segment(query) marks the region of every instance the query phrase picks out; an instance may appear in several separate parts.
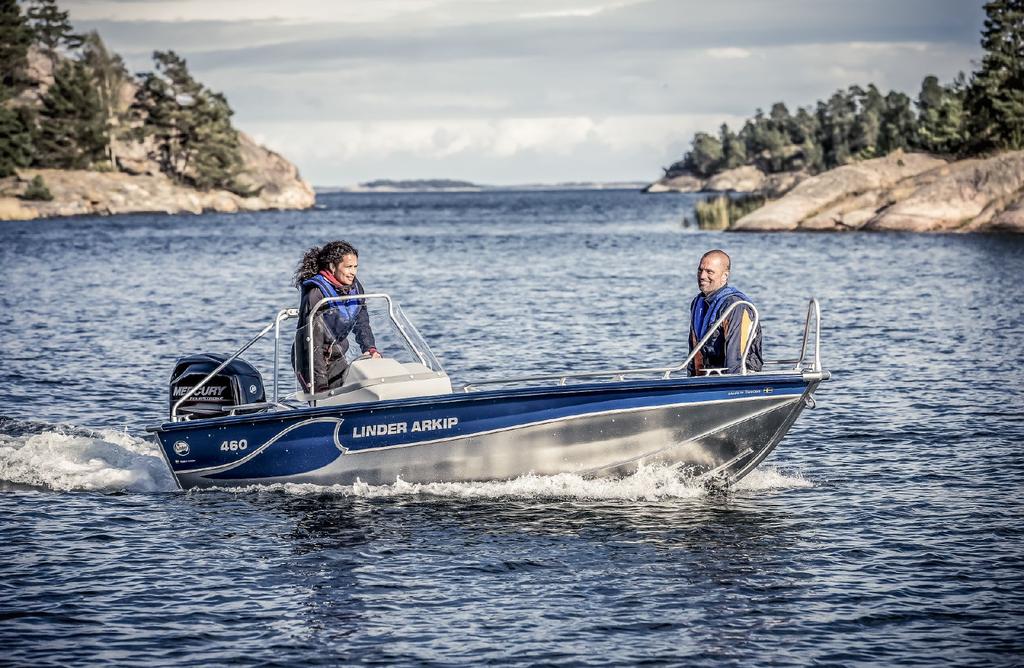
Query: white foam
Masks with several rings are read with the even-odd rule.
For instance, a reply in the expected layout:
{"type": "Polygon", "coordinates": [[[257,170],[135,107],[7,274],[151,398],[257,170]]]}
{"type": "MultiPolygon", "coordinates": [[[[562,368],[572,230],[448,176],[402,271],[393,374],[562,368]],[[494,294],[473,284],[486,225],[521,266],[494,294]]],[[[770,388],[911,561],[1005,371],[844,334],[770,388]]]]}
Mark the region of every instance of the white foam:
{"type": "Polygon", "coordinates": [[[814,483],[805,478],[800,471],[784,471],[775,467],[767,466],[757,468],[737,483],[734,489],[738,491],[759,491],[814,487],[814,483]]]}
{"type": "MultiPolygon", "coordinates": [[[[125,431],[68,429],[44,427],[40,433],[19,435],[0,434],[0,480],[58,491],[102,491],[165,492],[177,490],[177,486],[154,442],[133,436],[125,431]]],[[[575,474],[529,475],[506,481],[454,483],[409,483],[400,479],[389,485],[371,485],[361,482],[351,485],[320,486],[307,484],[280,484],[229,489],[233,492],[280,492],[296,495],[332,495],[378,498],[421,496],[472,499],[516,498],[650,501],[697,498],[707,495],[707,489],[698,481],[680,476],[678,467],[653,465],[640,467],[634,474],[620,478],[585,478],[575,474]]],[[[773,467],[760,467],[740,481],[734,489],[738,494],[814,486],[798,472],[785,472],[773,467]]]]}
{"type": "MultiPolygon", "coordinates": [[[[561,474],[548,476],[528,475],[506,481],[447,483],[411,483],[398,479],[394,484],[375,485],[359,482],[352,485],[319,486],[308,484],[281,484],[225,489],[220,491],[242,492],[280,492],[293,495],[329,495],[377,498],[420,496],[473,499],[518,498],[553,499],[653,501],[704,497],[709,492],[704,485],[692,478],[681,478],[678,467],[655,465],[639,467],[636,473],[622,478],[586,478],[573,474],[561,474]]],[[[736,485],[736,491],[761,491],[814,486],[800,474],[788,473],[768,467],[753,472],[736,485]]]]}
{"type": "Polygon", "coordinates": [[[156,492],[171,491],[177,488],[170,472],[158,451],[155,443],[130,435],[126,431],[104,430],[94,431],[45,429],[40,433],[14,436],[0,433],[0,480],[60,491],[115,491],[156,492]]]}

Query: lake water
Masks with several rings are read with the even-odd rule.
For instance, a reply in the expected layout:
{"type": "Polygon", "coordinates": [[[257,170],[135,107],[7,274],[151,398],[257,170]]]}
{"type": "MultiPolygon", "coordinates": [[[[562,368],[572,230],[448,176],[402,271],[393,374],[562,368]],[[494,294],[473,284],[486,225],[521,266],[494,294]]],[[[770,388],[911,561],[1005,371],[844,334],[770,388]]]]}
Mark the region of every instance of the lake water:
{"type": "Polygon", "coordinates": [[[746,234],[701,232],[681,226],[694,201],[686,195],[647,196],[623,191],[434,194],[327,194],[314,211],[202,216],[135,215],[0,224],[0,628],[0,663],[62,665],[595,663],[704,665],[915,664],[1019,665],[1024,654],[1024,238],[1011,236],[746,234]],[[824,313],[823,359],[834,375],[779,448],[730,494],[708,494],[666,469],[644,469],[620,481],[541,476],[495,483],[178,492],[145,429],[167,415],[167,378],[177,355],[232,350],[298,297],[289,280],[304,247],[342,237],[361,249],[360,277],[369,290],[388,291],[401,303],[456,382],[528,372],[667,364],[685,356],[686,313],[701,252],[721,246],[734,258],[733,283],[755,298],[765,318],[766,358],[793,356],[809,296],[820,298],[824,313]]]}

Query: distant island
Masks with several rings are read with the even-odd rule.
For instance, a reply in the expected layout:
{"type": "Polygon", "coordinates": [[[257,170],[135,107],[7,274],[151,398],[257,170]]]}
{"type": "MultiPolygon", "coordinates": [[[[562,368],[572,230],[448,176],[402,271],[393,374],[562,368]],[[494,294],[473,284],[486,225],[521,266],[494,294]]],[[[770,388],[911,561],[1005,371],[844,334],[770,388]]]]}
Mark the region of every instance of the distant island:
{"type": "Polygon", "coordinates": [[[420,179],[402,180],[379,179],[361,183],[354,186],[326,187],[316,187],[317,192],[327,193],[332,192],[471,192],[494,191],[543,191],[566,190],[639,190],[645,186],[646,182],[567,182],[547,184],[485,185],[462,180],[446,179],[420,179]]]}
{"type": "Polygon", "coordinates": [[[353,192],[414,192],[437,191],[445,192],[462,191],[479,191],[485,187],[468,181],[449,179],[412,179],[402,180],[379,179],[357,184],[359,185],[353,186],[341,187],[330,189],[319,189],[323,191],[329,190],[353,192]]]}
{"type": "Polygon", "coordinates": [[[715,196],[697,205],[697,221],[704,228],[747,230],[813,229],[818,230],[1007,231],[1024,232],[1024,57],[1024,0],[993,0],[984,5],[987,16],[981,42],[986,52],[978,70],[968,78],[961,73],[948,85],[931,76],[925,77],[916,100],[899,91],[880,92],[874,84],[837,91],[827,100],[791,113],[783,102],[775,102],[767,116],[760,110],[736,133],[723,123],[716,135],[698,131],[683,158],[663,170],[663,177],[645,188],[645,192],[733,192],[747,196],[715,196]]]}
{"type": "Polygon", "coordinates": [[[233,127],[228,100],[191,77],[185,59],[170,51],[153,53],[154,71],[132,76],[119,56],[109,51],[97,33],[77,34],[54,0],[31,0],[24,11],[18,0],[0,0],[0,184],[0,220],[91,214],[111,214],[133,212],[188,212],[307,208],[315,203],[315,192],[286,158],[266,149],[233,127]]]}

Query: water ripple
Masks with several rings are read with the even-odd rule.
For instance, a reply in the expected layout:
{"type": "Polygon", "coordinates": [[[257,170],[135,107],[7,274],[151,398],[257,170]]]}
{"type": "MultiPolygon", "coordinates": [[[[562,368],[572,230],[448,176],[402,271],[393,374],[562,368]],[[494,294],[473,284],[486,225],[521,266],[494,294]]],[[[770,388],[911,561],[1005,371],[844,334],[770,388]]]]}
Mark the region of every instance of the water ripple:
{"type": "MultiPolygon", "coordinates": [[[[1024,494],[1024,391],[1021,386],[1024,240],[1006,236],[711,234],[680,228],[694,198],[605,193],[325,195],[316,211],[193,217],[150,215],[7,223],[0,227],[0,304],[20,318],[0,324],[0,646],[9,664],[220,665],[456,664],[889,665],[1015,665],[1024,653],[1024,494]],[[531,476],[495,483],[314,487],[295,485],[179,493],[144,428],[167,414],[166,375],[178,353],[228,349],[296,296],[286,280],[304,247],[341,235],[361,248],[361,279],[396,295],[457,381],[547,368],[625,366],[676,361],[686,349],[685,314],[700,253],[722,246],[734,257],[733,279],[762,307],[768,357],[792,354],[804,315],[800,301],[813,293],[825,308],[823,355],[834,376],[772,457],[729,494],[710,494],[668,468],[650,467],[618,480],[531,476]],[[73,317],[68,316],[66,286],[37,279],[41,247],[53,264],[77,268],[73,317]]],[[[253,361],[267,368],[268,352],[253,351],[253,361]]]]}

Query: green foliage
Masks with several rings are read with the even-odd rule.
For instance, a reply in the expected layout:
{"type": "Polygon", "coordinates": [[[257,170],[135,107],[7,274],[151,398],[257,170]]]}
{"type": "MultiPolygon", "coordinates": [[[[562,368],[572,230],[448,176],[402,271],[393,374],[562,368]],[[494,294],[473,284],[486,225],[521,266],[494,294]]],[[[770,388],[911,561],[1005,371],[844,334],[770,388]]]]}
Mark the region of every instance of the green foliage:
{"type": "Polygon", "coordinates": [[[874,84],[869,84],[867,91],[854,86],[850,89],[856,100],[857,112],[850,132],[849,143],[851,153],[858,159],[868,159],[877,157],[881,154],[880,139],[882,119],[887,110],[885,100],[874,84]]]}
{"type": "Polygon", "coordinates": [[[879,137],[879,142],[883,149],[890,151],[910,148],[914,140],[917,121],[909,96],[899,92],[890,91],[885,98],[885,106],[882,116],[879,137]]]}
{"type": "Polygon", "coordinates": [[[196,120],[196,142],[198,149],[193,161],[194,171],[192,178],[193,186],[203,190],[219,187],[232,189],[236,187],[235,180],[241,168],[241,159],[237,132],[231,125],[231,117],[233,113],[226,99],[221,93],[206,93],[198,99],[195,106],[196,120]]]}
{"type": "Polygon", "coordinates": [[[770,173],[803,169],[815,173],[859,160],[883,156],[897,149],[921,150],[955,155],[963,151],[966,139],[963,103],[965,85],[959,80],[948,86],[939,85],[935,77],[927,77],[924,82],[915,113],[911,99],[903,93],[891,91],[884,95],[871,83],[865,88],[856,86],[837,91],[826,101],[818,101],[813,111],[802,107],[793,115],[783,103],[775,103],[767,117],[760,109],[744,126],[737,137],[722,126],[717,140],[704,133],[696,133],[691,149],[682,159],[665,170],[669,177],[686,171],[705,178],[724,170],[748,164],[770,173]]]}
{"type": "Polygon", "coordinates": [[[692,149],[687,155],[685,169],[703,177],[710,176],[719,170],[723,157],[722,143],[716,138],[706,133],[698,132],[693,139],[692,149]]]}
{"type": "Polygon", "coordinates": [[[25,192],[20,199],[39,201],[52,201],[53,197],[43,179],[40,175],[36,175],[31,180],[25,192]]]}
{"type": "Polygon", "coordinates": [[[761,109],[756,112],[754,119],[747,121],[740,133],[740,137],[744,142],[748,159],[765,172],[780,171],[787,157],[785,149],[790,143],[786,134],[786,128],[791,119],[788,110],[784,104],[778,103],[773,106],[769,116],[765,117],[761,109]]]}
{"type": "Polygon", "coordinates": [[[6,177],[15,174],[15,169],[26,167],[30,164],[32,152],[32,139],[31,132],[32,124],[31,113],[25,108],[11,108],[3,104],[9,92],[0,87],[0,177],[6,177]]]}
{"type": "Polygon", "coordinates": [[[87,68],[82,62],[64,61],[56,72],[54,82],[43,99],[39,117],[39,127],[35,143],[37,154],[36,162],[39,166],[70,169],[87,169],[104,156],[108,140],[105,120],[98,93],[87,68]]]}
{"type": "Polygon", "coordinates": [[[96,88],[108,138],[106,153],[110,165],[116,165],[116,156],[114,152],[113,139],[116,129],[124,120],[119,100],[119,93],[123,85],[130,80],[130,76],[120,56],[109,51],[97,32],[92,31],[84,37],[81,60],[88,69],[96,88]]]}
{"type": "Polygon", "coordinates": [[[138,139],[152,138],[155,147],[153,157],[160,163],[162,171],[176,180],[204,189],[218,187],[231,189],[242,166],[237,132],[231,125],[230,118],[233,112],[222,94],[211,92],[192,78],[188,71],[186,61],[172,52],[154,52],[156,71],[144,74],[132,108],[133,117],[139,123],[135,134],[138,139]]]}
{"type": "Polygon", "coordinates": [[[721,230],[729,228],[733,223],[749,213],[763,206],[766,200],[762,197],[756,196],[748,196],[730,197],[726,195],[720,195],[698,201],[695,206],[695,214],[699,228],[706,230],[721,230]]]}
{"type": "Polygon", "coordinates": [[[922,88],[917,101],[918,115],[916,146],[928,152],[952,154],[960,152],[964,145],[966,128],[963,110],[963,90],[955,84],[951,86],[941,86],[935,76],[927,76],[922,83],[922,88]]]}
{"type": "Polygon", "coordinates": [[[59,10],[56,0],[32,0],[27,11],[27,15],[36,41],[42,45],[55,61],[58,48],[63,46],[69,49],[76,49],[82,45],[83,38],[73,32],[73,28],[69,20],[69,12],[59,10]]]}
{"type": "Polygon", "coordinates": [[[836,91],[826,103],[819,102],[817,112],[822,132],[820,139],[824,156],[824,161],[827,168],[846,164],[852,160],[852,154],[849,140],[856,116],[856,102],[853,96],[846,94],[842,91],[836,91]]]}
{"type": "Polygon", "coordinates": [[[21,11],[18,0],[0,0],[0,85],[12,90],[16,93],[25,87],[24,71],[27,65],[27,56],[28,48],[32,41],[33,33],[21,11]]]}
{"type": "Polygon", "coordinates": [[[984,5],[987,17],[984,23],[981,43],[986,52],[979,70],[973,74],[965,95],[965,107],[968,115],[967,122],[972,150],[1024,149],[1024,0],[993,0],[984,5]]]}
{"type": "Polygon", "coordinates": [[[741,166],[747,163],[747,153],[745,143],[734,133],[729,128],[727,124],[723,124],[720,128],[719,141],[722,148],[722,157],[720,169],[730,169],[741,166]]]}

